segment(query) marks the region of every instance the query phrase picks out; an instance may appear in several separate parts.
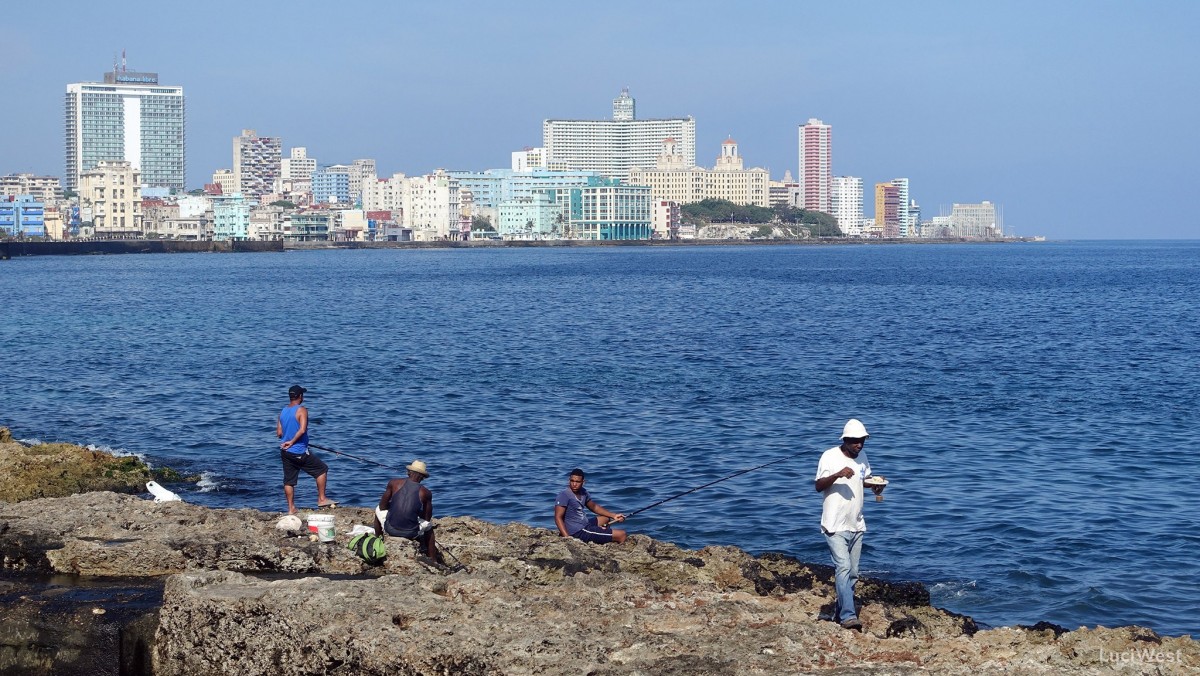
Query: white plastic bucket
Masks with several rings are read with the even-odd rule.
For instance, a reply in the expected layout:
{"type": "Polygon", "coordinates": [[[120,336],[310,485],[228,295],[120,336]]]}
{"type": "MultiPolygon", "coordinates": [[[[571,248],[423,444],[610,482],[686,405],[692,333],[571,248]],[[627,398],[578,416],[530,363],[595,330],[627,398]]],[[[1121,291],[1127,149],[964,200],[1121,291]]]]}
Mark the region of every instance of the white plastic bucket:
{"type": "Polygon", "coordinates": [[[316,533],[320,541],[325,542],[329,542],[333,541],[335,536],[334,515],[311,514],[307,518],[307,522],[309,530],[316,533]]]}

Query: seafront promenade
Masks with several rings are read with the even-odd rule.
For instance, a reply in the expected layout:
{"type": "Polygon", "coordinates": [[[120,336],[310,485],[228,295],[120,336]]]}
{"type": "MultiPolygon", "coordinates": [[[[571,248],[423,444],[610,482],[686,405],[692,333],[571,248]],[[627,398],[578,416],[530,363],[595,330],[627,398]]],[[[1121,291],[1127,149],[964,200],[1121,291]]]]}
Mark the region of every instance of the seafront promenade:
{"type": "Polygon", "coordinates": [[[193,241],[142,239],[123,239],[117,240],[26,241],[22,240],[0,241],[0,261],[23,256],[123,254],[134,253],[261,252],[268,251],[283,251],[284,247],[282,241],[193,241]]]}
{"type": "Polygon", "coordinates": [[[472,249],[594,247],[655,247],[821,245],[893,245],[969,243],[1008,243],[1034,241],[1029,238],[1007,238],[983,240],[958,238],[942,239],[892,239],[815,238],[811,239],[697,239],[675,240],[584,240],[580,239],[433,241],[319,241],[307,242],[271,241],[206,241],[144,240],[0,241],[0,261],[22,256],[123,254],[142,253],[208,253],[279,252],[287,250],[352,249],[472,249]]]}

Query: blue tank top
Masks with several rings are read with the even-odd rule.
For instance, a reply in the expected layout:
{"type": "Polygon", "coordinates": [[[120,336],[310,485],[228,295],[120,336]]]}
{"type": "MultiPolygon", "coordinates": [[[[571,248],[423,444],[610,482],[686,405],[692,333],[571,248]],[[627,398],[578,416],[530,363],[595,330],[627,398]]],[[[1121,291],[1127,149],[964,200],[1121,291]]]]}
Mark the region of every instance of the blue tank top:
{"type": "Polygon", "coordinates": [[[422,514],[423,506],[420,497],[420,484],[407,478],[390,498],[387,519],[387,530],[394,532],[415,532],[419,529],[418,518],[422,514]]]}
{"type": "MultiPolygon", "coordinates": [[[[297,404],[283,408],[279,417],[283,432],[281,441],[287,441],[293,438],[299,429],[300,424],[297,418],[297,410],[301,404],[297,404]]],[[[308,451],[308,433],[306,431],[295,444],[288,448],[286,452],[296,455],[302,455],[308,451]]]]}

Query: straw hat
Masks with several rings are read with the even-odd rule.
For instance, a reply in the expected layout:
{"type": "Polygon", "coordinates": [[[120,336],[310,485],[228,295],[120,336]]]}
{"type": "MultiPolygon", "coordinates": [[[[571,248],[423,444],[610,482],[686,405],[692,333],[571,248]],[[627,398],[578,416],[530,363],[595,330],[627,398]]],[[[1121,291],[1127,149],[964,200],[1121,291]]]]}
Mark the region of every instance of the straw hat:
{"type": "Polygon", "coordinates": [[[410,471],[416,472],[428,478],[429,474],[426,465],[423,461],[415,460],[405,468],[410,471]]]}

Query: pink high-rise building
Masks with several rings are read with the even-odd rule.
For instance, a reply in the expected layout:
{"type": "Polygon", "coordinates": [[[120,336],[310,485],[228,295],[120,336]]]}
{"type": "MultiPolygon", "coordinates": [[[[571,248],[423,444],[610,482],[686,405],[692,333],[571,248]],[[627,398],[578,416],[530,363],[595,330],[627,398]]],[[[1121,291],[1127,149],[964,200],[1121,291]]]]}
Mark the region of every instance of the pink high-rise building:
{"type": "Polygon", "coordinates": [[[832,163],[831,158],[831,127],[820,120],[813,118],[799,128],[799,159],[800,207],[831,214],[832,163]]]}

